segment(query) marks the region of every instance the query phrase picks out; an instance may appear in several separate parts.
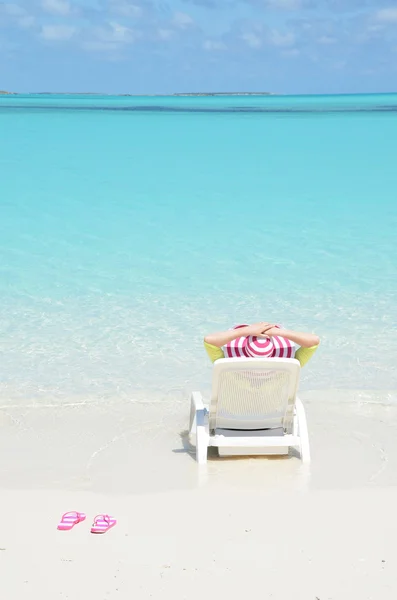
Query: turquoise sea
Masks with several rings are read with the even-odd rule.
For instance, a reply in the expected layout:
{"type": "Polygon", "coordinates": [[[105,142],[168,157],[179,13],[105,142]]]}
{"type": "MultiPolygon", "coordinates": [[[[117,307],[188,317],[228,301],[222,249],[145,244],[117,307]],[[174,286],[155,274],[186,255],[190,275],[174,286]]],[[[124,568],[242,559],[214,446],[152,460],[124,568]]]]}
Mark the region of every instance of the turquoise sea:
{"type": "Polygon", "coordinates": [[[37,403],[183,401],[193,388],[209,391],[211,370],[202,345],[203,334],[253,320],[279,321],[292,328],[316,331],[322,338],[321,349],[302,373],[303,389],[395,390],[397,386],[397,94],[360,96],[142,97],[23,95],[0,97],[0,158],[1,180],[0,209],[0,341],[1,347],[0,404],[37,403]]]}

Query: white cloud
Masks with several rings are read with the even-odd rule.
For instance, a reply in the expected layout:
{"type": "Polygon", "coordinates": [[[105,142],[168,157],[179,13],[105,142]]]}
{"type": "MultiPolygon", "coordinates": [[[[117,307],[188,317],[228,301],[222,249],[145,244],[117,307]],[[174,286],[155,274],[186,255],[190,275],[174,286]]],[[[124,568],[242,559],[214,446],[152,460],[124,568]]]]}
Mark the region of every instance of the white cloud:
{"type": "Polygon", "coordinates": [[[142,32],[123,25],[117,21],[109,21],[100,26],[88,28],[81,42],[81,47],[88,52],[94,52],[103,53],[110,60],[121,60],[123,57],[123,52],[127,47],[143,37],[142,32]]]}
{"type": "Polygon", "coordinates": [[[379,21],[389,23],[397,23],[397,8],[393,7],[389,7],[391,8],[387,8],[379,10],[376,14],[376,19],[379,21]]]}
{"type": "Polygon", "coordinates": [[[214,40],[205,40],[203,44],[203,48],[207,51],[220,51],[226,49],[226,45],[223,42],[214,40]]]}
{"type": "Polygon", "coordinates": [[[25,9],[16,4],[10,3],[0,3],[0,13],[6,14],[8,16],[17,17],[25,14],[26,13],[25,9]]]}
{"type": "Polygon", "coordinates": [[[0,1],[0,15],[2,14],[9,18],[12,23],[23,29],[27,29],[32,27],[35,23],[35,18],[27,12],[25,8],[13,3],[6,3],[2,4],[0,1]]]}
{"type": "Polygon", "coordinates": [[[289,32],[284,34],[276,30],[270,32],[268,39],[269,43],[272,45],[280,47],[292,46],[295,42],[295,35],[289,32]]]}
{"type": "Polygon", "coordinates": [[[282,52],[282,56],[286,57],[287,58],[295,58],[300,55],[300,51],[298,49],[294,48],[292,49],[286,50],[282,52]]]}
{"type": "Polygon", "coordinates": [[[317,39],[318,43],[325,45],[331,45],[337,43],[337,38],[330,36],[324,35],[317,39]]]}
{"type": "Polygon", "coordinates": [[[27,14],[28,15],[23,16],[19,19],[18,20],[18,24],[21,28],[26,29],[32,28],[35,25],[36,21],[35,17],[32,16],[27,14]]]}
{"type": "Polygon", "coordinates": [[[99,27],[95,30],[95,34],[97,38],[103,42],[110,43],[116,43],[120,44],[131,43],[137,39],[138,35],[135,31],[130,28],[113,21],[110,21],[106,27],[99,27]]]}
{"type": "Polygon", "coordinates": [[[142,14],[142,8],[137,5],[132,3],[127,0],[109,0],[110,8],[112,12],[128,17],[140,17],[142,14]]]}
{"type": "Polygon", "coordinates": [[[340,60],[332,64],[332,68],[336,70],[340,70],[344,69],[347,64],[348,63],[344,60],[340,60]]]}
{"type": "Polygon", "coordinates": [[[373,33],[377,34],[375,33],[383,32],[384,30],[384,26],[381,24],[379,23],[375,23],[377,24],[370,24],[367,28],[367,32],[371,34],[373,33]]]}
{"type": "Polygon", "coordinates": [[[84,50],[92,52],[103,52],[107,53],[109,57],[121,57],[120,51],[128,45],[133,43],[142,37],[141,33],[114,21],[111,21],[103,26],[96,27],[89,30],[89,37],[85,36],[82,46],[84,50]]]}
{"type": "Polygon", "coordinates": [[[46,40],[55,41],[64,41],[69,40],[73,37],[76,32],[76,28],[71,26],[57,25],[43,25],[41,31],[41,37],[46,40]]]}
{"type": "Polygon", "coordinates": [[[89,40],[83,42],[82,46],[84,50],[88,51],[97,52],[105,52],[109,53],[116,52],[120,49],[120,45],[116,42],[104,42],[96,40],[89,40]]]}
{"type": "Polygon", "coordinates": [[[182,29],[184,29],[193,25],[194,23],[193,19],[187,14],[182,12],[177,12],[174,14],[173,21],[174,25],[182,29]]]}
{"type": "Polygon", "coordinates": [[[42,0],[41,4],[43,9],[48,12],[59,15],[65,16],[71,13],[71,6],[69,0],[42,0]]]}
{"type": "Polygon", "coordinates": [[[302,3],[301,0],[267,0],[266,3],[267,6],[270,7],[283,10],[297,10],[302,7],[302,3]]]}
{"type": "Polygon", "coordinates": [[[241,38],[249,47],[254,48],[260,48],[262,45],[262,41],[260,37],[256,34],[251,32],[250,34],[249,32],[241,35],[241,38]]]}
{"type": "Polygon", "coordinates": [[[174,35],[174,31],[173,31],[169,29],[158,29],[157,32],[158,37],[160,40],[167,41],[171,39],[174,35]]]}

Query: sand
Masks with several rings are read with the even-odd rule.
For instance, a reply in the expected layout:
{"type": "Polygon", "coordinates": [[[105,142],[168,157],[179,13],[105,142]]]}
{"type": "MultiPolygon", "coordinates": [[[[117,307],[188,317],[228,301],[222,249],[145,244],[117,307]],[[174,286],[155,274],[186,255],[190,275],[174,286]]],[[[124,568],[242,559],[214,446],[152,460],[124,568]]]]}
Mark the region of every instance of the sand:
{"type": "Polygon", "coordinates": [[[295,455],[284,459],[218,459],[212,455],[206,468],[199,468],[185,446],[184,435],[188,412],[188,402],[88,404],[71,401],[70,406],[4,405],[0,409],[0,504],[3,516],[0,532],[0,579],[3,598],[34,599],[192,599],[220,595],[235,599],[249,596],[279,600],[392,600],[397,594],[395,571],[397,556],[395,507],[397,500],[397,406],[392,392],[314,391],[301,394],[307,408],[312,446],[312,465],[305,469],[295,455]],[[93,516],[104,511],[118,518],[118,525],[104,536],[92,536],[89,531],[93,516]],[[67,533],[55,530],[62,513],[71,509],[87,512],[88,520],[67,533]]]}

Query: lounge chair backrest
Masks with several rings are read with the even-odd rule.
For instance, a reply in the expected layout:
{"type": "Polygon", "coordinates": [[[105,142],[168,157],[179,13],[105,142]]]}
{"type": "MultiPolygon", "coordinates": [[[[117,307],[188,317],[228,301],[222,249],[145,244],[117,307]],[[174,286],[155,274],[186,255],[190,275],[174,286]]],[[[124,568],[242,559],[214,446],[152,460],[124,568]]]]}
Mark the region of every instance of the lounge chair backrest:
{"type": "Polygon", "coordinates": [[[259,359],[255,358],[229,358],[217,360],[214,364],[212,393],[210,406],[209,425],[210,431],[221,429],[252,430],[282,427],[286,433],[291,433],[292,429],[294,405],[299,381],[300,369],[300,364],[296,359],[274,358],[259,359]]]}

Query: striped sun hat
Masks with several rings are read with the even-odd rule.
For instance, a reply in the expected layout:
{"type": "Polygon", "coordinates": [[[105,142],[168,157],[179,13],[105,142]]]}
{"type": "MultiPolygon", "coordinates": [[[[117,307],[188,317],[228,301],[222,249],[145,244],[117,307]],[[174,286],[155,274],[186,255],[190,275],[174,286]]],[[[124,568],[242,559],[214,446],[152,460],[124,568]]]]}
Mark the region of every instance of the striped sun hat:
{"type": "MultiPolygon", "coordinates": [[[[263,338],[255,336],[243,336],[232,341],[224,346],[225,356],[229,358],[239,357],[254,358],[266,358],[271,357],[290,358],[294,358],[295,352],[295,344],[288,339],[277,336],[273,336],[270,338],[263,338]]],[[[238,325],[233,328],[236,329],[248,326],[246,325],[238,325]]]]}

